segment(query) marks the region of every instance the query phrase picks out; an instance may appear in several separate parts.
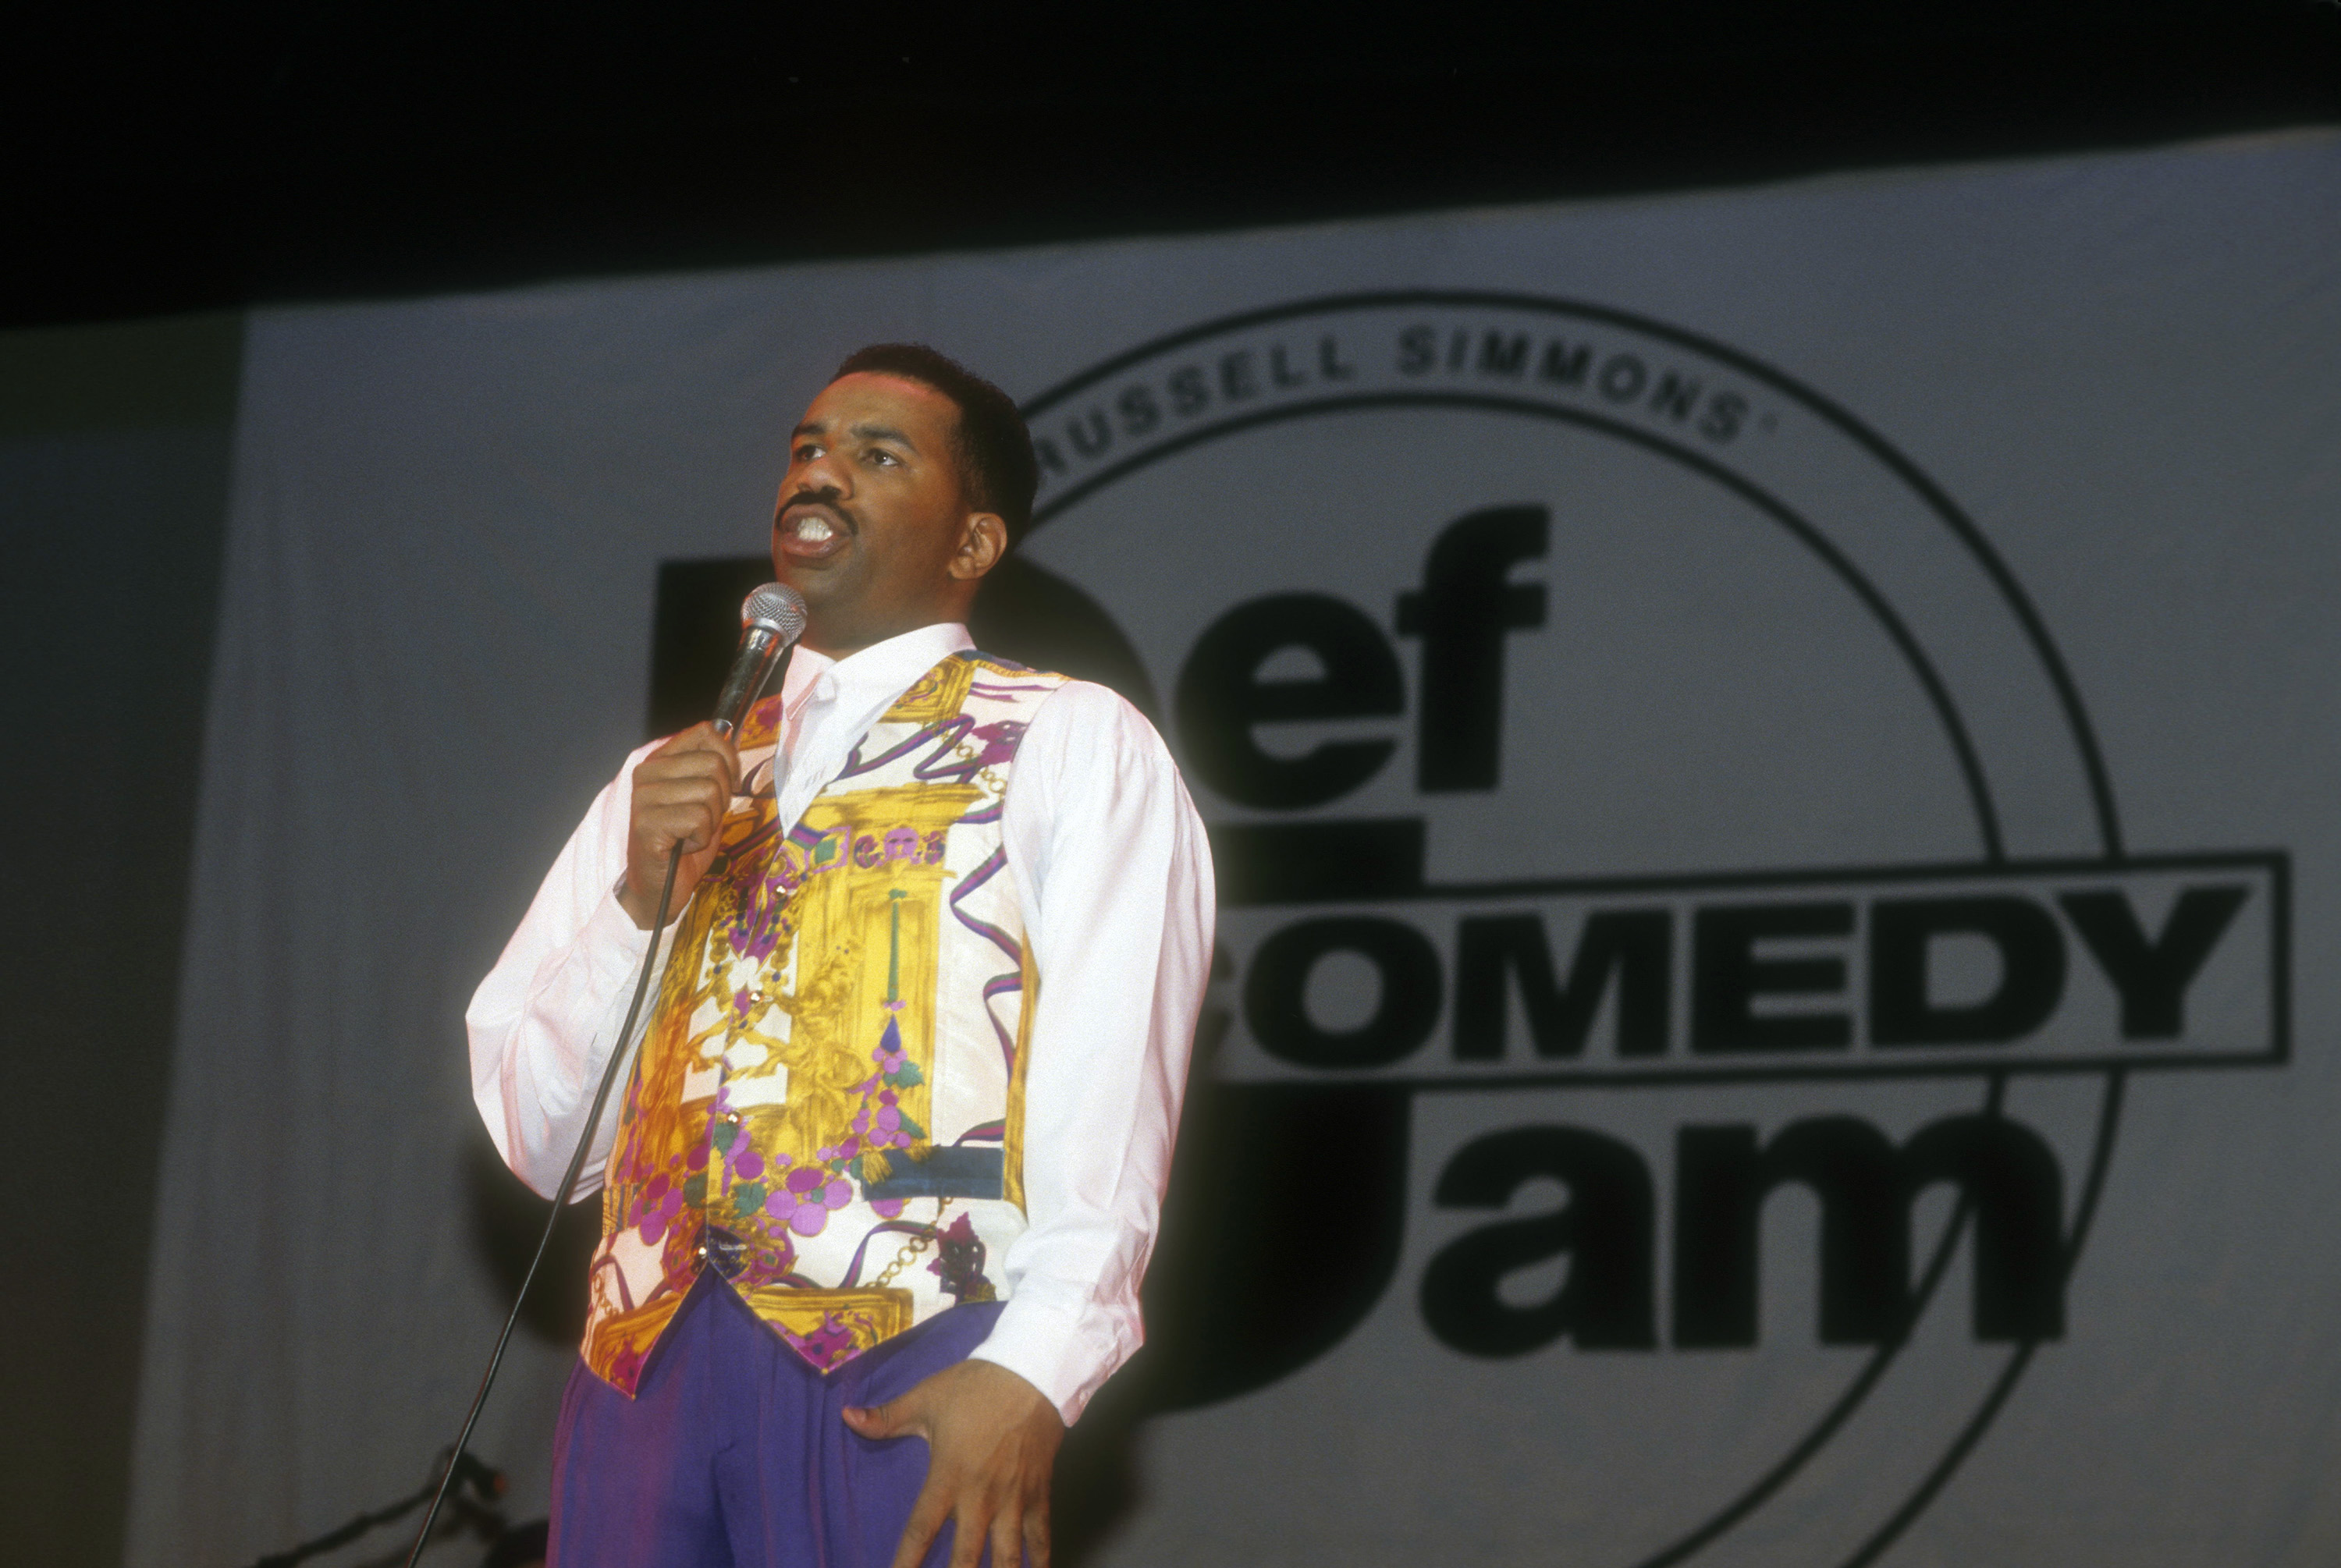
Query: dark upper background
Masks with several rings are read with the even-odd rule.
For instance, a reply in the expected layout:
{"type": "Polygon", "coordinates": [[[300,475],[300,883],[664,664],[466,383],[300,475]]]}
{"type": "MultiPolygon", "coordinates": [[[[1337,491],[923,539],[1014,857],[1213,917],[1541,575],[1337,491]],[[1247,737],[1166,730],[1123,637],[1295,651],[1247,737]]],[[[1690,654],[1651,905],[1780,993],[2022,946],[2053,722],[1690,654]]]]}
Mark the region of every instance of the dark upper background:
{"type": "Polygon", "coordinates": [[[0,580],[0,867],[25,908],[0,934],[1,1255],[17,1261],[0,1305],[0,1557],[92,1568],[119,1561],[144,1288],[234,411],[239,306],[489,287],[561,277],[1240,226],[1437,206],[1719,184],[1851,167],[2053,153],[2341,122],[2341,0],[1962,0],[1935,7],[1607,0],[1576,5],[1235,12],[1209,5],[1031,9],[768,5],[744,22],[575,0],[530,5],[18,8],[0,53],[0,143],[8,164],[0,273],[0,511],[10,549],[0,580]],[[141,606],[140,637],[123,637],[122,604],[141,606]]]}
{"type": "Polygon", "coordinates": [[[1943,6],[1611,0],[1538,5],[1366,6],[765,5],[742,20],[576,0],[558,5],[55,7],[45,19],[14,18],[0,79],[0,141],[11,160],[0,327],[271,302],[475,288],[556,276],[1022,243],[1771,178],[1821,169],[2126,144],[2341,118],[2341,3],[2332,0],[1960,0],[1943,6]]]}

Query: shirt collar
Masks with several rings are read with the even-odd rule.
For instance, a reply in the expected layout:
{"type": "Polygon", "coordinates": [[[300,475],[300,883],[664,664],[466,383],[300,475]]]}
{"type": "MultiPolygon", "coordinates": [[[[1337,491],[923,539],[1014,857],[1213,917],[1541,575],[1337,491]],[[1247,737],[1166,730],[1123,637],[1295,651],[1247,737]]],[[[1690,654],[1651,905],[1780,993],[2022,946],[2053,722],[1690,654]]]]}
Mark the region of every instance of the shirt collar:
{"type": "Polygon", "coordinates": [[[975,647],[963,623],[933,623],[893,637],[837,660],[800,646],[792,659],[782,690],[783,710],[792,714],[805,702],[813,699],[836,700],[850,707],[880,700],[890,702],[920,677],[951,654],[975,647]]]}

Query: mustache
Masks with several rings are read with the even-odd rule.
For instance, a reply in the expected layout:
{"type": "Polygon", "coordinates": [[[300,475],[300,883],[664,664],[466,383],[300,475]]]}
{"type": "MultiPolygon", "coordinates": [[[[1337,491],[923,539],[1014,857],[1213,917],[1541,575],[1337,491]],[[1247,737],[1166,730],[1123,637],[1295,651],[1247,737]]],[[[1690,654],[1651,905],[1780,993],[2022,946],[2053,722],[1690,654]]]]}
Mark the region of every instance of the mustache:
{"type": "Polygon", "coordinates": [[[792,512],[806,506],[820,506],[836,517],[851,533],[859,533],[859,519],[843,504],[841,492],[833,488],[824,488],[818,491],[801,491],[782,502],[775,516],[776,526],[788,521],[792,512]]]}

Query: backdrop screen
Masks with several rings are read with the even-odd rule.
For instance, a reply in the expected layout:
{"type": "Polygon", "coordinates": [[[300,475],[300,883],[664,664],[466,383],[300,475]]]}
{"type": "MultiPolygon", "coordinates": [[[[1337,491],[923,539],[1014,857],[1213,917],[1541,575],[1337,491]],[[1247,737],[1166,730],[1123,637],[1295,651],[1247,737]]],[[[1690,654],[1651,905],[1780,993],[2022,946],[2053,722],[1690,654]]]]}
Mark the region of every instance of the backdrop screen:
{"type": "MultiPolygon", "coordinates": [[[[459,1015],[573,821],[633,743],[692,720],[721,676],[797,413],[843,353],[871,340],[932,342],[1022,400],[1043,465],[1038,527],[977,608],[985,649],[1115,686],[1159,724],[1214,833],[1221,936],[1141,1354],[1074,1432],[1060,1491],[1066,1557],[1104,1564],[2320,1562],[2341,1546],[2341,1258],[2331,945],[2341,936],[2341,140],[2325,134],[2081,160],[1184,240],[610,283],[251,319],[143,1394],[131,1555],[138,1564],[248,1559],[408,1487],[462,1412],[531,1216],[472,1111],[459,1015]]],[[[553,1284],[477,1443],[537,1500],[581,1290],[553,1284]]]]}

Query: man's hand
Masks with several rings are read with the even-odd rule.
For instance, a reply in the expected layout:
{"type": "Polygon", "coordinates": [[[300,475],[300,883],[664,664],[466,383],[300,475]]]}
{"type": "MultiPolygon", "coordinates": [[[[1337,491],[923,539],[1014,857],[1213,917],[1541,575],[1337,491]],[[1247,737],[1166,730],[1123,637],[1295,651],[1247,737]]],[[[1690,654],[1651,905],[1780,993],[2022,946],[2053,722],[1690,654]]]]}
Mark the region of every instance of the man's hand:
{"type": "Polygon", "coordinates": [[[714,856],[719,825],[729,808],[739,774],[738,754],[731,740],[703,722],[672,738],[633,771],[626,875],[618,902],[640,929],[650,929],[671,853],[677,842],[684,847],[668,910],[670,921],[683,906],[714,856]]]}
{"type": "Polygon", "coordinates": [[[993,1568],[1016,1568],[1021,1556],[1035,1568],[1048,1568],[1050,1558],[1049,1507],[1051,1470],[1066,1428],[1053,1405],[1025,1379],[990,1361],[968,1360],[934,1374],[882,1408],[844,1410],[847,1425],[867,1439],[922,1436],[931,1447],[928,1476],[914,1503],[892,1568],[918,1568],[946,1519],[956,1526],[950,1568],[975,1568],[988,1538],[993,1568]]]}

